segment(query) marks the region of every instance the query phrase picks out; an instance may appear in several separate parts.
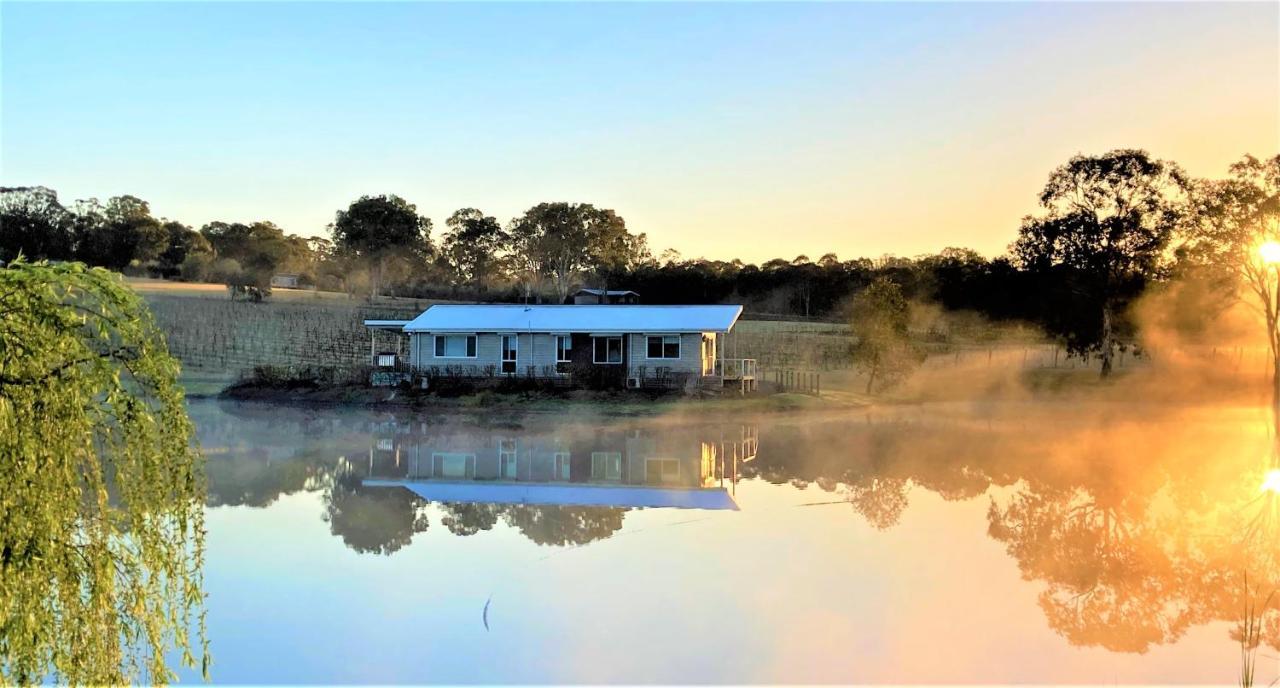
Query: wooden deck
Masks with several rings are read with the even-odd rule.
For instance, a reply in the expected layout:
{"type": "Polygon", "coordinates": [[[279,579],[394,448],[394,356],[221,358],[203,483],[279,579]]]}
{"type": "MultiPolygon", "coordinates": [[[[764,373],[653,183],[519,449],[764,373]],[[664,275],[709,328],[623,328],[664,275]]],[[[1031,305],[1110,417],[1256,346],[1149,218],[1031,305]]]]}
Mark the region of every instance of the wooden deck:
{"type": "Polygon", "coordinates": [[[718,380],[721,387],[736,386],[740,393],[754,392],[757,388],[757,363],[755,359],[717,359],[715,363],[714,372],[707,377],[718,380]]]}

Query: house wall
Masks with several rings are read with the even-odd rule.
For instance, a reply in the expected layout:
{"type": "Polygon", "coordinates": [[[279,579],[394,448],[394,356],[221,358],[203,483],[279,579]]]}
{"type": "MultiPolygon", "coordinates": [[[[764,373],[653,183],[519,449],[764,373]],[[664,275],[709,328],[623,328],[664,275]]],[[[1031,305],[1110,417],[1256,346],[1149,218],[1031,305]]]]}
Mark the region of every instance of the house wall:
{"type": "MultiPolygon", "coordinates": [[[[488,365],[501,366],[501,335],[496,333],[482,333],[477,336],[477,356],[473,358],[437,358],[434,354],[434,335],[429,333],[413,333],[411,337],[410,364],[415,367],[444,366],[454,365],[471,366],[481,369],[488,365]]],[[[546,375],[556,364],[556,344],[554,335],[541,333],[517,333],[517,374],[527,374],[529,366],[534,366],[536,375],[546,375]]]]}
{"type": "MultiPolygon", "coordinates": [[[[488,365],[499,366],[501,362],[501,340],[498,334],[477,334],[477,354],[475,358],[435,357],[435,334],[427,333],[411,333],[410,363],[413,367],[448,366],[466,366],[481,369],[488,365]]],[[[523,354],[523,346],[518,354],[523,354]]],[[[517,368],[521,364],[517,359],[517,368]]]]}
{"type": "Polygon", "coordinates": [[[385,479],[432,480],[495,480],[529,482],[559,482],[640,485],[691,488],[710,486],[714,479],[714,466],[703,462],[704,436],[679,432],[656,435],[633,435],[607,431],[588,435],[564,436],[549,435],[531,436],[492,434],[461,434],[425,437],[392,438],[395,446],[389,450],[371,448],[371,453],[380,457],[371,467],[369,477],[385,479]],[[596,453],[620,455],[620,474],[615,480],[592,474],[592,456],[596,453]],[[463,474],[446,474],[442,454],[469,455],[463,474]],[[501,452],[504,443],[516,452],[515,476],[502,471],[501,452]],[[679,469],[664,476],[653,469],[657,460],[678,461],[679,469]],[[567,477],[557,472],[556,453],[566,454],[570,471],[567,477]]]}
{"type": "MultiPolygon", "coordinates": [[[[677,359],[647,359],[647,334],[624,335],[624,359],[626,375],[652,377],[658,367],[668,368],[673,372],[700,374],[702,370],[702,333],[681,334],[681,356],[677,359]]],[[[473,358],[439,358],[435,356],[434,335],[429,333],[411,333],[409,351],[410,365],[419,368],[435,366],[473,366],[477,372],[490,365],[501,367],[501,334],[483,332],[477,336],[477,356],[473,358]]],[[[537,376],[546,375],[556,367],[556,346],[555,335],[543,333],[518,333],[517,373],[524,376],[532,365],[537,376]]],[[[580,333],[572,336],[574,359],[580,363],[591,364],[591,337],[580,333]]]]}
{"type": "Polygon", "coordinates": [[[522,335],[518,355],[519,362],[522,373],[526,371],[528,366],[533,366],[537,375],[545,375],[554,370],[556,363],[556,343],[554,334],[536,334],[522,335]]]}
{"type": "Polygon", "coordinates": [[[701,345],[702,335],[698,333],[681,334],[681,355],[679,359],[647,359],[647,335],[639,334],[629,335],[630,355],[628,363],[632,375],[639,375],[642,368],[644,369],[644,377],[653,377],[655,368],[662,367],[668,368],[673,372],[700,374],[702,369],[701,356],[701,345]]]}

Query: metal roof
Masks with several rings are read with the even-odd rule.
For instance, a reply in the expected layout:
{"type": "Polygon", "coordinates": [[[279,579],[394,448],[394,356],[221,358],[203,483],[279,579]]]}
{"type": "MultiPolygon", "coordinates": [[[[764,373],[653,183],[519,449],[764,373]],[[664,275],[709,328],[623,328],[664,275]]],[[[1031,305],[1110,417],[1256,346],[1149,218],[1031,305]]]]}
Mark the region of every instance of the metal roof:
{"type": "Polygon", "coordinates": [[[599,296],[601,295],[614,296],[634,295],[639,296],[637,292],[629,290],[606,290],[595,288],[582,288],[575,292],[574,295],[587,294],[599,296]]]}
{"type": "Polygon", "coordinates": [[[734,499],[724,488],[704,488],[700,489],[570,484],[495,483],[474,481],[451,482],[365,479],[361,483],[367,487],[404,487],[427,501],[447,503],[476,503],[674,508],[721,510],[740,510],[734,499]]]}
{"type": "Polygon", "coordinates": [[[367,319],[362,322],[367,328],[374,329],[390,329],[401,330],[411,321],[405,320],[385,320],[367,319]]]}
{"type": "Polygon", "coordinates": [[[552,333],[646,333],[729,332],[743,311],[740,305],[522,305],[500,304],[465,305],[442,304],[432,306],[403,327],[405,332],[529,332],[552,333]]]}

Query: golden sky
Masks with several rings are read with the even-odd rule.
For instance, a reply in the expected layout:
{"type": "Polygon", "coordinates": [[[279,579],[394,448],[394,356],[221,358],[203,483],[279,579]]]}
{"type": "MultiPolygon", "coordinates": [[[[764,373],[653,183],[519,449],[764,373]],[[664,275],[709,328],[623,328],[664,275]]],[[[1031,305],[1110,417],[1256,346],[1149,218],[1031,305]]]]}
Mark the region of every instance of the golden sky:
{"type": "Polygon", "coordinates": [[[961,245],[992,255],[1004,251],[1051,169],[1076,153],[1140,146],[1201,176],[1219,175],[1245,152],[1263,156],[1280,152],[1280,6],[1275,3],[512,5],[235,3],[181,4],[4,5],[0,184],[47,184],[69,199],[130,193],[151,201],[154,213],[188,222],[272,220],[293,234],[321,234],[337,209],[362,194],[397,193],[417,204],[438,229],[456,208],[477,207],[505,221],[541,200],[579,201],[614,208],[659,251],[670,246],[685,255],[760,261],[775,257],[913,255],[961,245]]]}

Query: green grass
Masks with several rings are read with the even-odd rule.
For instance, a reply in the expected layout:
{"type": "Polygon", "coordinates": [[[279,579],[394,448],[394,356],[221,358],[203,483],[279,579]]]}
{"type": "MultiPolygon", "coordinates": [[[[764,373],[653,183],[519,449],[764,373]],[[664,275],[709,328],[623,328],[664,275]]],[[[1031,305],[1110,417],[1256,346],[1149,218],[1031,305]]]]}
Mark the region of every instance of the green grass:
{"type": "MultiPolygon", "coordinates": [[[[361,321],[375,318],[410,319],[435,302],[427,300],[383,300],[375,304],[347,299],[342,295],[280,290],[265,304],[229,300],[223,287],[147,280],[130,280],[150,306],[171,350],[183,364],[183,381],[190,394],[208,394],[216,391],[248,370],[258,365],[332,367],[341,368],[368,364],[370,334],[361,321]]],[[[726,345],[725,355],[736,358],[754,358],[765,368],[815,369],[848,364],[851,342],[847,326],[827,323],[756,321],[741,321],[726,345]]]]}

